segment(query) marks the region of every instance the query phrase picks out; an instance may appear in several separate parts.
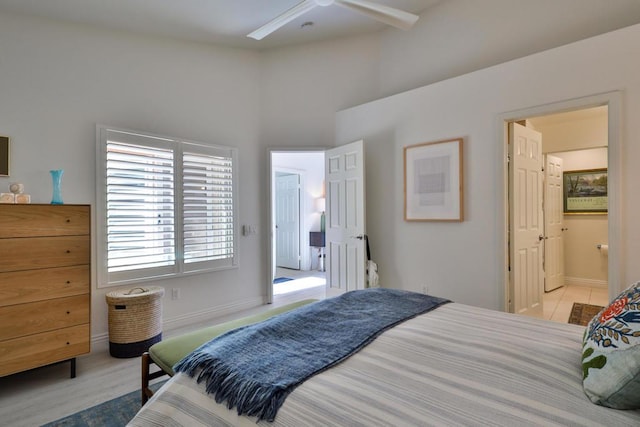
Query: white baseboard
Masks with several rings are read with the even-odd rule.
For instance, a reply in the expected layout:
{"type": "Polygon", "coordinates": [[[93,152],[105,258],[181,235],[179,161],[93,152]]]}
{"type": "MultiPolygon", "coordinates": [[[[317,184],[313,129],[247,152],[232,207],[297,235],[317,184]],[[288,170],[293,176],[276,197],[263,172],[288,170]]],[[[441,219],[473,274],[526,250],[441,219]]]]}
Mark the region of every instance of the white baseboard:
{"type": "MultiPolygon", "coordinates": [[[[163,331],[167,331],[202,322],[228,315],[241,311],[255,308],[266,303],[263,298],[252,298],[254,299],[229,304],[222,306],[213,307],[213,308],[185,314],[168,319],[163,319],[163,331]]],[[[91,353],[95,352],[108,351],[109,333],[107,332],[96,334],[91,337],[91,353]]]]}
{"type": "Polygon", "coordinates": [[[108,332],[97,334],[91,337],[91,353],[104,352],[108,351],[108,332]]]}
{"type": "Polygon", "coordinates": [[[564,284],[566,285],[590,287],[603,288],[605,289],[608,288],[608,281],[604,280],[589,279],[583,278],[569,277],[565,276],[564,284]]]}
{"type": "Polygon", "coordinates": [[[251,309],[265,304],[264,298],[255,298],[250,300],[244,300],[240,302],[233,303],[204,310],[197,312],[193,312],[189,313],[169,319],[163,321],[163,326],[164,330],[170,330],[209,320],[228,315],[241,311],[251,309]]]}

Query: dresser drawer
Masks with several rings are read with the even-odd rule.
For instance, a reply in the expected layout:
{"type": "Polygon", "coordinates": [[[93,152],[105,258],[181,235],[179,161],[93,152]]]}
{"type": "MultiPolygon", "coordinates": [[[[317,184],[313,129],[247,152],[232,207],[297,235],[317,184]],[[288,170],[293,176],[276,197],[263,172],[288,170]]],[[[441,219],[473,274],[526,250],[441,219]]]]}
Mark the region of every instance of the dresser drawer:
{"type": "Polygon", "coordinates": [[[4,306],[64,297],[90,293],[90,265],[85,265],[78,266],[33,270],[0,273],[0,307],[4,306]]]}
{"type": "Polygon", "coordinates": [[[0,342],[19,337],[82,324],[88,324],[90,319],[90,295],[83,295],[2,307],[0,309],[0,342]]]}
{"type": "Polygon", "coordinates": [[[77,265],[90,264],[90,235],[82,236],[45,237],[33,238],[17,238],[3,239],[0,243],[0,272],[27,270],[77,265]]]}
{"type": "Polygon", "coordinates": [[[0,376],[3,376],[69,359],[90,352],[90,326],[86,324],[43,333],[0,342],[0,376]]]}
{"type": "Polygon", "coordinates": [[[0,238],[52,236],[73,235],[90,234],[90,207],[86,205],[29,205],[5,204],[0,206],[0,238]]]}

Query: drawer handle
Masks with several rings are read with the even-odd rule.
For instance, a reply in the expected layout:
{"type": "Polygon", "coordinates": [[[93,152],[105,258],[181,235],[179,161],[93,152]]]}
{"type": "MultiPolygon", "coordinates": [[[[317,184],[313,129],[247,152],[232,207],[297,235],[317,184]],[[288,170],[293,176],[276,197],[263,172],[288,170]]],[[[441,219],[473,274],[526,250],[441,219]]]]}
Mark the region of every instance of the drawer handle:
{"type": "Polygon", "coordinates": [[[68,311],[65,313],[69,315],[70,313],[70,311],[68,311]]]}
{"type": "Polygon", "coordinates": [[[66,252],[67,254],[71,253],[71,250],[66,250],[66,252]]]}
{"type": "Polygon", "coordinates": [[[66,284],[71,284],[71,282],[72,281],[68,280],[67,279],[66,284]]]}

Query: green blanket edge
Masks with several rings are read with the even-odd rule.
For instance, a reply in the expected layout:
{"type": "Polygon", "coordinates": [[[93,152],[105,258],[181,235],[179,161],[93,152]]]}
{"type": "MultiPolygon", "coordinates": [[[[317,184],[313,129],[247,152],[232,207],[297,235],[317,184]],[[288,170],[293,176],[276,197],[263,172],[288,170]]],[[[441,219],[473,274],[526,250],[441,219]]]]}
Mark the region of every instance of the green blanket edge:
{"type": "Polygon", "coordinates": [[[239,327],[260,322],[274,316],[308,304],[318,300],[312,299],[307,299],[262,312],[254,315],[243,317],[238,319],[207,327],[166,339],[153,345],[149,349],[149,353],[154,362],[164,371],[170,375],[174,375],[173,366],[183,358],[201,345],[226,332],[239,327]]]}

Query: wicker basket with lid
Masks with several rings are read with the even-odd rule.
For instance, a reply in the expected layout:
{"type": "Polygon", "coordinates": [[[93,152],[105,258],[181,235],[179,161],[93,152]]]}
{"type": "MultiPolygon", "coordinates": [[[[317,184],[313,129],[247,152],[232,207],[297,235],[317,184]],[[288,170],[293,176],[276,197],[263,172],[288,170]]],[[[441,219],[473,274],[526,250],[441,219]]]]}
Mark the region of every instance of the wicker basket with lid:
{"type": "Polygon", "coordinates": [[[112,291],[106,294],[106,299],[108,306],[109,348],[111,356],[121,358],[138,357],[151,346],[162,339],[162,298],[164,294],[164,288],[158,287],[140,287],[127,290],[112,291]]]}

